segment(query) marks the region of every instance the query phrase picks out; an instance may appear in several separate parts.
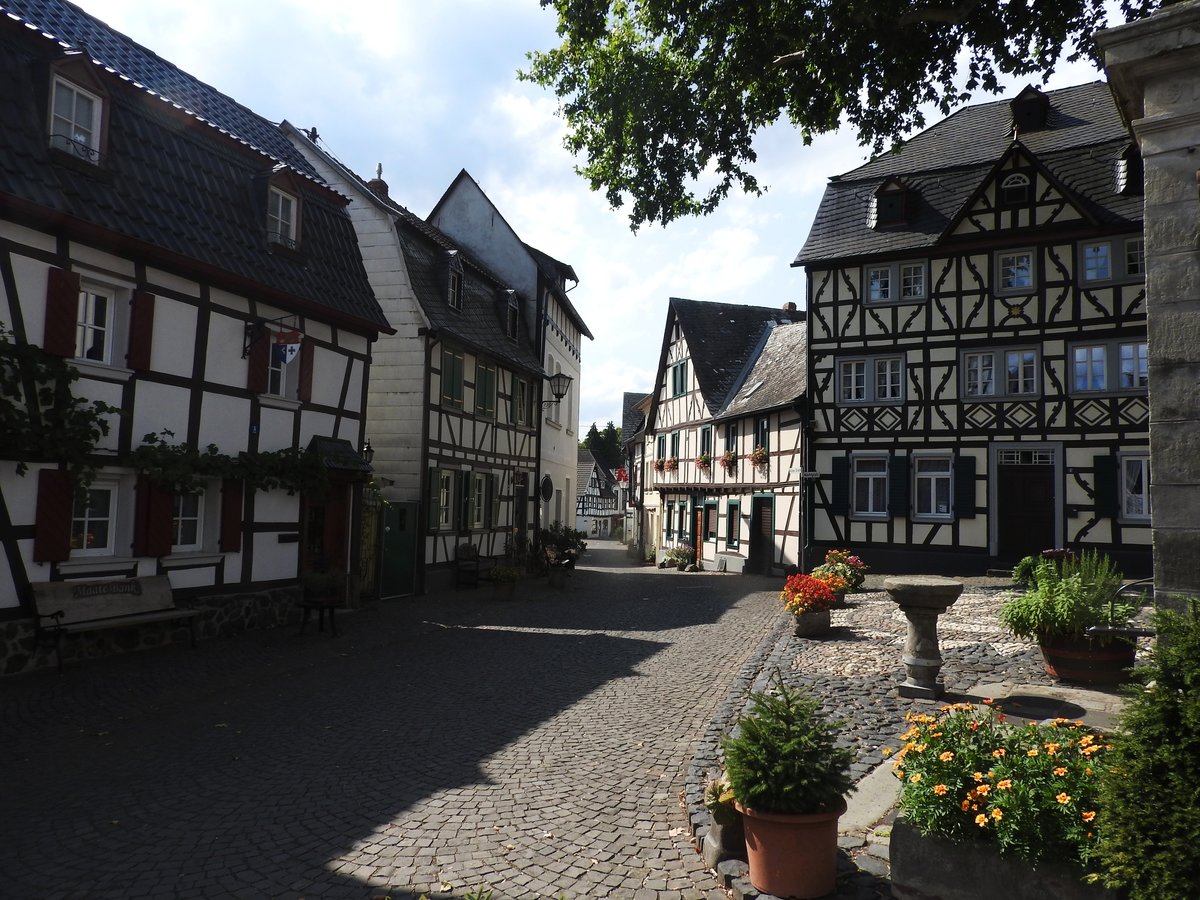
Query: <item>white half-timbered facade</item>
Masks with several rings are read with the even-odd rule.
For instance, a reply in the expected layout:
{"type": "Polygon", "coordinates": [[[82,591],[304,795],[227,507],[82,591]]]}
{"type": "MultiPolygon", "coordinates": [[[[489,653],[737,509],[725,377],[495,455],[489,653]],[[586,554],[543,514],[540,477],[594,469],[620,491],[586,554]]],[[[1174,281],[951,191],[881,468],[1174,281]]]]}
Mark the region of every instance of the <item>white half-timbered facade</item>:
{"type": "Polygon", "coordinates": [[[326,152],[317,140],[285,123],[284,129],[328,181],[351,198],[350,211],[371,283],[395,334],[380,339],[369,387],[369,435],[376,453],[373,462],[384,499],[409,515],[393,515],[388,536],[404,531],[415,552],[412,571],[398,573],[399,587],[393,587],[385,572],[409,548],[384,546],[385,593],[408,593],[452,586],[459,545],[473,544],[482,556],[497,557],[533,542],[543,373],[531,334],[527,298],[460,243],[393,200],[381,172],[366,182],[326,152]]]}
{"type": "Polygon", "coordinates": [[[591,536],[604,538],[609,537],[622,520],[622,496],[624,491],[618,487],[614,474],[601,463],[590,450],[580,448],[578,452],[577,481],[578,489],[576,507],[575,528],[591,536]]]}
{"type": "Polygon", "coordinates": [[[965,108],[870,163],[831,180],[797,265],[806,267],[809,289],[810,395],[815,422],[808,467],[819,474],[811,531],[817,549],[850,545],[874,566],[900,571],[981,571],[1050,547],[1094,547],[1110,553],[1131,573],[1149,572],[1150,540],[1146,317],[1140,161],[1105,84],[1101,82],[1044,93],[1028,87],[1014,99],[965,108]]]}
{"type": "MultiPolygon", "coordinates": [[[[372,341],[387,327],[356,252],[344,198],[330,189],[273,125],[67,3],[40,0],[6,4],[8,15],[0,19],[0,160],[0,319],[14,346],[65,363],[80,376],[68,387],[73,395],[120,410],[107,417],[110,428],[86,462],[95,474],[81,474],[69,447],[0,444],[0,621],[32,622],[33,583],[168,576],[176,604],[201,609],[199,633],[209,635],[281,621],[297,592],[298,575],[316,569],[346,572],[353,588],[358,558],[361,488],[370,469],[360,457],[372,341]],[[282,451],[306,451],[329,473],[327,490],[289,492],[251,474],[282,451]],[[180,471],[134,459],[147,434],[185,449],[180,471]],[[186,453],[205,452],[242,468],[198,462],[186,453]]],[[[16,643],[0,646],[0,668],[7,673],[46,662],[20,630],[16,643]]],[[[2,400],[17,419],[36,414],[35,385],[27,384],[2,400]]],[[[78,639],[67,652],[85,656],[104,649],[78,639]]]]}
{"type": "Polygon", "coordinates": [[[656,492],[660,523],[654,541],[659,559],[672,547],[689,544],[701,565],[727,571],[779,572],[800,566],[802,537],[800,496],[802,452],[802,419],[797,403],[804,396],[804,316],[791,304],[782,309],[670,299],[657,381],[646,426],[644,493],[656,492]]]}

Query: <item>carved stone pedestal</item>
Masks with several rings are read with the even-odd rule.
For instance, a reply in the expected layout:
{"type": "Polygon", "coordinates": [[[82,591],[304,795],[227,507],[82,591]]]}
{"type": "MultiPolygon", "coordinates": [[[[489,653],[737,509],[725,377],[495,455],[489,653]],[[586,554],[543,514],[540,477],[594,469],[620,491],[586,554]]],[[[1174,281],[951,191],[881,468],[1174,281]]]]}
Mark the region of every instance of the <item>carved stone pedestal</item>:
{"type": "Polygon", "coordinates": [[[905,615],[908,625],[903,661],[907,677],[898,690],[901,697],[936,699],[945,695],[944,685],[937,679],[943,662],[940,651],[937,633],[937,618],[958,599],[963,589],[962,582],[935,576],[904,576],[888,578],[884,582],[884,589],[905,615]]]}

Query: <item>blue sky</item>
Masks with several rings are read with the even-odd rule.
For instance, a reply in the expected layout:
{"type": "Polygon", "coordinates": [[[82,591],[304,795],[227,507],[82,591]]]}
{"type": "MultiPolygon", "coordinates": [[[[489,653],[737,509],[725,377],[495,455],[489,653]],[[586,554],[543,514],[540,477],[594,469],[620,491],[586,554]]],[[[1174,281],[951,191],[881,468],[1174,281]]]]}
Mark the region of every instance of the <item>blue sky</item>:
{"type": "MultiPolygon", "coordinates": [[[[381,162],[392,198],[425,217],[461,168],[469,170],[524,240],[574,267],[581,281],[570,295],[596,339],[584,342],[580,408],[581,437],[592,423],[620,422],[622,393],[652,389],[669,296],[770,306],[804,302],[804,272],[789,265],[805,239],[827,178],[858,166],[867,157],[849,132],[825,136],[806,148],[792,129],[778,125],[759,135],[756,175],[770,190],[760,199],[733,195],[714,215],[631,232],[624,212],[612,209],[573,172],[574,159],[562,148],[563,127],[551,94],[515,79],[528,51],[556,45],[556,17],[533,0],[400,0],[333,4],[317,0],[76,0],[85,10],[268,119],[317,128],[328,150],[368,178],[381,162]]],[[[1089,66],[1064,68],[1047,83],[1053,88],[1097,79],[1089,66]]]]}

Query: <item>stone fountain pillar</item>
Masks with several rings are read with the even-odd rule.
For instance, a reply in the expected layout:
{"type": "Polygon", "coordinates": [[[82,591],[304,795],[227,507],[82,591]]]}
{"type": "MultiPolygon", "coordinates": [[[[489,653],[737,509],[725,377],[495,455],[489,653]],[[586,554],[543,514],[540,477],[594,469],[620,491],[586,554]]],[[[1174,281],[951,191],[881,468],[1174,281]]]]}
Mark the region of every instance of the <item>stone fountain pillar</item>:
{"type": "Polygon", "coordinates": [[[890,599],[896,603],[907,619],[908,625],[903,660],[907,677],[899,689],[900,697],[936,699],[945,695],[944,685],[937,679],[943,662],[940,652],[937,630],[937,618],[956,601],[963,591],[963,582],[935,576],[898,576],[885,579],[884,588],[890,599]]]}

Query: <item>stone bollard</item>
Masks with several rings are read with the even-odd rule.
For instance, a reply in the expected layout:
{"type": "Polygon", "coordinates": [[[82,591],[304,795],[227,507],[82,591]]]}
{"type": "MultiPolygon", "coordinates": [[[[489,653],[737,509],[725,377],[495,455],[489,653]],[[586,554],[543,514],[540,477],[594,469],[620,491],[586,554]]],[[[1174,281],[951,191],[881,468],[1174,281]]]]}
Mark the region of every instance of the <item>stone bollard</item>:
{"type": "Polygon", "coordinates": [[[937,618],[957,600],[963,590],[962,582],[935,576],[888,577],[884,582],[884,589],[905,615],[908,625],[903,658],[907,679],[899,688],[900,697],[936,699],[944,695],[944,685],[937,680],[943,661],[940,652],[937,631],[937,618]]]}

